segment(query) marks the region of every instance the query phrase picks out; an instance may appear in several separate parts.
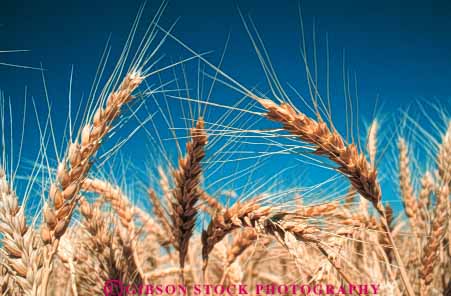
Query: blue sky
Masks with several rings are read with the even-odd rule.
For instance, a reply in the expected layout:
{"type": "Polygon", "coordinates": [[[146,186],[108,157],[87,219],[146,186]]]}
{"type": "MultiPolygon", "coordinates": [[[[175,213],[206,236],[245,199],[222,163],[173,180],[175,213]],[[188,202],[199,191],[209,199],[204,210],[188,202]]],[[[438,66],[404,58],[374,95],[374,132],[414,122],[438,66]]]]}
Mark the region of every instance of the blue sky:
{"type": "MultiPolygon", "coordinates": [[[[450,23],[451,5],[448,1],[428,1],[301,1],[306,31],[311,31],[313,19],[317,22],[318,40],[324,40],[324,34],[329,33],[331,50],[340,53],[344,49],[348,52],[350,63],[362,82],[362,88],[394,99],[400,104],[417,97],[449,96],[447,86],[451,71],[448,63],[451,53],[450,23]]],[[[113,43],[123,40],[142,1],[74,1],[70,3],[50,0],[36,1],[7,1],[2,1],[0,34],[3,48],[33,50],[28,54],[14,55],[1,58],[33,65],[42,62],[49,71],[49,76],[54,71],[64,72],[73,63],[81,73],[91,73],[108,35],[112,33],[113,43]]],[[[163,22],[168,25],[180,17],[175,33],[198,51],[221,49],[228,32],[232,34],[231,51],[228,58],[228,65],[243,61],[254,69],[253,53],[237,12],[237,2],[242,10],[252,16],[270,49],[276,64],[283,68],[296,56],[299,30],[297,11],[297,1],[251,1],[195,1],[170,1],[163,22]]],[[[14,75],[10,69],[1,69],[2,84],[10,85],[6,76],[14,75]]],[[[151,16],[159,1],[148,1],[147,16],[151,16]]]]}
{"type": "MultiPolygon", "coordinates": [[[[325,77],[326,34],[328,39],[330,55],[332,104],[336,122],[344,122],[345,110],[341,73],[344,55],[351,76],[356,75],[358,82],[359,108],[361,113],[360,124],[370,121],[376,110],[385,117],[390,117],[409,107],[414,117],[420,113],[417,102],[432,100],[448,107],[451,73],[451,4],[447,1],[300,1],[309,53],[313,50],[312,33],[315,27],[320,76],[325,77]]],[[[0,53],[0,62],[40,67],[41,62],[45,70],[45,77],[53,110],[57,110],[53,116],[57,128],[65,125],[70,72],[74,66],[74,98],[78,98],[89,91],[103,49],[110,34],[113,56],[119,52],[142,1],[64,1],[45,0],[39,1],[3,0],[0,11],[0,50],[26,49],[31,51],[20,53],[0,53]]],[[[297,1],[180,1],[169,1],[161,23],[166,28],[178,20],[173,33],[198,52],[214,51],[205,56],[214,63],[218,63],[228,34],[230,39],[223,63],[223,70],[249,87],[265,85],[265,79],[254,50],[239,16],[238,7],[254,21],[283,83],[290,83],[303,94],[306,89],[304,68],[299,54],[300,30],[297,1]]],[[[13,117],[20,118],[24,101],[24,88],[28,86],[28,101],[32,95],[36,100],[38,113],[47,111],[41,72],[0,66],[0,89],[13,101],[13,117]]],[[[169,41],[165,52],[173,61],[187,56],[187,52],[169,41]]],[[[31,143],[23,153],[32,157],[38,138],[33,128],[26,130],[26,139],[31,143]]],[[[161,2],[148,0],[142,21],[149,20],[161,2]]],[[[219,87],[215,93],[217,102],[231,105],[229,100],[219,87]]],[[[131,154],[140,150],[136,145],[130,147],[131,154]]],[[[34,115],[29,113],[31,123],[34,115]]],[[[179,104],[175,100],[169,104],[179,104]]],[[[222,112],[215,109],[210,112],[222,112]]]]}

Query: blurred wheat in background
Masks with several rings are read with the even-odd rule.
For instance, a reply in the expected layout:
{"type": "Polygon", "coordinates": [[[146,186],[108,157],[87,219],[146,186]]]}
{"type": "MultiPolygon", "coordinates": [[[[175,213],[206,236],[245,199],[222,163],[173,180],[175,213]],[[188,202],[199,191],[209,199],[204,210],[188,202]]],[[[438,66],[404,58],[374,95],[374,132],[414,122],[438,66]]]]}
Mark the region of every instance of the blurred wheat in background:
{"type": "MultiPolygon", "coordinates": [[[[13,118],[11,108],[18,108],[1,93],[0,224],[0,290],[3,295],[103,295],[107,289],[113,295],[120,292],[104,285],[108,281],[117,280],[136,289],[146,284],[191,286],[205,283],[223,286],[246,285],[248,295],[279,295],[258,285],[299,285],[320,286],[324,295],[328,285],[338,288],[332,293],[362,295],[451,295],[450,197],[451,175],[451,118],[439,105],[424,116],[441,120],[428,123],[439,133],[434,134],[406,114],[395,123],[370,118],[368,127],[360,130],[354,116],[345,122],[346,130],[340,132],[329,96],[322,96],[317,81],[316,63],[311,68],[305,47],[303,52],[309,98],[289,92],[279,80],[261,39],[253,24],[243,16],[243,22],[269,85],[268,92],[246,87],[200,53],[196,52],[159,23],[165,6],[163,2],[148,26],[143,29],[140,10],[122,52],[111,70],[107,71],[109,47],[105,49],[90,95],[79,104],[71,97],[67,103],[67,123],[62,136],[56,135],[52,115],[50,99],[34,99],[31,113],[37,118],[36,123],[25,123],[25,118],[13,118]],[[40,144],[26,149],[36,149],[37,158],[27,163],[21,157],[24,130],[33,124],[40,144]],[[163,58],[162,48],[169,41],[190,54],[176,61],[163,58]],[[140,136],[151,144],[139,155],[128,155],[127,142],[140,136]],[[228,103],[216,102],[210,94],[219,86],[231,95],[228,103]],[[304,184],[292,176],[324,174],[323,182],[304,184]],[[390,190],[381,185],[381,178],[396,180],[397,188],[390,190]],[[404,212],[391,209],[389,199],[402,201],[404,212]],[[395,134],[380,136],[389,124],[397,126],[395,134]],[[348,289],[354,285],[375,285],[376,290],[348,289]],[[39,114],[35,104],[48,105],[49,114],[39,114]],[[389,169],[380,170],[381,159],[389,163],[389,169]],[[422,151],[421,166],[414,151],[422,151]],[[25,182],[18,194],[15,183],[25,182]],[[386,191],[396,192],[397,196],[386,197],[386,191]],[[17,131],[23,137],[12,140],[17,131]]],[[[317,295],[312,292],[289,290],[282,295],[317,295]]],[[[19,66],[24,72],[44,69],[1,63],[2,67],[19,66]]],[[[349,110],[360,112],[350,99],[349,110]]]]}

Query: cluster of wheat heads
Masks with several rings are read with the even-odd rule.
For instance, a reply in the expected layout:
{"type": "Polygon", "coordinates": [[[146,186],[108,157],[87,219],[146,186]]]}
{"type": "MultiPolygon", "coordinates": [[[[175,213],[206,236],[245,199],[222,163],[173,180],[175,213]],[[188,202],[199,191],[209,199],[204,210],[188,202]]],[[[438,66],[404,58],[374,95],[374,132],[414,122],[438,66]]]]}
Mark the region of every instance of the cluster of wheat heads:
{"type": "MultiPolygon", "coordinates": [[[[177,163],[153,164],[158,172],[156,184],[146,184],[147,197],[151,207],[138,206],[129,196],[131,187],[118,184],[105,175],[101,178],[92,169],[101,145],[119,125],[121,112],[140,107],[132,102],[138,98],[137,90],[150,73],[145,64],[149,61],[147,40],[154,40],[153,30],[148,36],[127,71],[122,60],[84,122],[71,140],[44,187],[45,200],[40,216],[33,219],[27,218],[26,200],[21,204],[12,184],[14,171],[7,169],[3,158],[0,173],[0,229],[1,233],[0,274],[0,289],[3,295],[103,295],[106,282],[115,279],[129,285],[135,293],[144,284],[162,285],[167,284],[188,286],[207,283],[221,286],[246,285],[248,295],[257,295],[257,284],[264,283],[265,287],[304,284],[321,288],[315,291],[286,289],[278,292],[268,288],[259,291],[263,295],[310,295],[327,292],[327,286],[342,287],[364,284],[377,285],[377,290],[354,289],[350,294],[409,295],[451,295],[450,203],[451,167],[451,124],[437,143],[435,154],[431,153],[430,170],[423,172],[417,170],[409,149],[409,141],[401,137],[398,141],[399,199],[403,201],[406,218],[396,218],[390,206],[382,203],[383,195],[376,166],[377,152],[377,121],[373,122],[368,132],[366,149],[346,141],[331,123],[318,116],[310,116],[299,110],[288,100],[282,102],[260,97],[246,90],[246,95],[264,108],[258,114],[279,125],[278,134],[327,162],[348,181],[349,190],[340,196],[324,201],[309,204],[294,190],[290,200],[277,200],[270,185],[247,196],[231,198],[233,191],[220,193],[210,190],[204,169],[214,123],[210,129],[201,112],[191,112],[189,132],[184,147],[179,147],[177,163]],[[420,185],[414,182],[414,176],[420,176],[420,185]]],[[[335,293],[347,294],[350,289],[346,289],[335,293]]],[[[223,118],[218,127],[228,118],[223,118]]]]}

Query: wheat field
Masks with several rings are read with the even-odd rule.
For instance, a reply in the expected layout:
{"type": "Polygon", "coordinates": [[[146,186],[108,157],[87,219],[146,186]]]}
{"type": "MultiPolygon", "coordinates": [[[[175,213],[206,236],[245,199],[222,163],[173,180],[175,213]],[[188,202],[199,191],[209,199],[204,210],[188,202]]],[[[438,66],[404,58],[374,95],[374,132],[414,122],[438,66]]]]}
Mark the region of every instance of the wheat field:
{"type": "MultiPolygon", "coordinates": [[[[430,123],[438,133],[431,133],[406,114],[397,124],[409,127],[387,137],[382,131],[391,123],[376,118],[358,132],[356,125],[340,131],[333,119],[334,111],[320,92],[307,62],[306,66],[310,96],[305,104],[287,92],[278,79],[258,34],[245,24],[271,87],[267,92],[245,86],[201,54],[196,52],[158,23],[164,9],[162,5],[151,23],[142,31],[136,29],[142,22],[138,15],[123,50],[110,73],[99,72],[90,96],[80,107],[71,101],[64,135],[56,135],[50,115],[35,126],[39,139],[36,159],[27,164],[10,150],[19,139],[13,140],[10,131],[24,129],[23,119],[10,117],[11,102],[1,95],[2,149],[0,159],[0,290],[3,295],[331,295],[451,295],[451,201],[451,119],[440,106],[435,106],[426,116],[441,118],[440,122],[430,123]],[[193,62],[195,70],[193,77],[208,71],[207,77],[232,93],[233,99],[224,104],[209,98],[213,87],[188,93],[184,75],[192,75],[184,66],[193,62]],[[307,186],[288,178],[302,173],[270,157],[278,155],[307,167],[306,174],[325,174],[327,182],[307,186]],[[158,56],[165,42],[172,42],[189,52],[189,57],[161,65],[158,56]],[[136,137],[148,139],[151,148],[141,156],[129,153],[127,143],[136,137]],[[401,211],[392,209],[385,191],[396,192],[390,199],[402,202],[401,211]],[[396,188],[389,190],[381,184],[381,179],[393,180],[396,188]],[[387,159],[387,150],[394,152],[388,156],[389,169],[381,169],[381,158],[387,159]],[[178,79],[165,79],[164,74],[179,69],[178,79]],[[276,175],[264,166],[287,166],[276,175]],[[416,149],[423,149],[424,165],[418,164],[416,149]],[[143,162],[145,157],[147,170],[139,169],[130,164],[143,162]],[[16,183],[26,182],[25,190],[16,190],[16,183]],[[235,170],[224,170],[228,166],[236,166],[235,170]],[[28,170],[20,170],[19,165],[27,166],[28,170]]],[[[44,99],[38,99],[37,104],[51,105],[44,99]]]]}

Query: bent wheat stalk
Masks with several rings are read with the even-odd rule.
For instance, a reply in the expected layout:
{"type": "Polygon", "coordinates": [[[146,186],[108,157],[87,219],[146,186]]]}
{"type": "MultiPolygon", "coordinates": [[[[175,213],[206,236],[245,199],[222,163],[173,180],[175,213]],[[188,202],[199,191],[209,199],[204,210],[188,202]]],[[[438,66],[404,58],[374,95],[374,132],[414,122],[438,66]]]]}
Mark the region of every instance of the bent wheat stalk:
{"type": "Polygon", "coordinates": [[[223,206],[221,205],[215,197],[211,196],[207,193],[204,191],[202,191],[200,196],[198,197],[203,201],[204,201],[206,205],[207,205],[214,211],[220,211],[224,210],[223,206]]]}
{"type": "Polygon", "coordinates": [[[301,219],[296,218],[296,215],[280,213],[282,214],[273,216],[269,219],[256,223],[255,228],[258,232],[274,236],[293,256],[297,257],[296,252],[291,243],[289,236],[291,235],[298,241],[308,242],[313,244],[327,259],[345,281],[349,284],[353,282],[347,274],[343,271],[341,267],[336,261],[336,257],[326,250],[326,247],[321,240],[319,236],[320,232],[319,229],[306,223],[301,219]]]}
{"type": "Polygon", "coordinates": [[[231,208],[227,209],[223,212],[217,212],[215,216],[213,217],[206,230],[203,230],[201,238],[202,242],[202,248],[203,270],[205,271],[207,267],[209,255],[216,244],[220,242],[225,236],[234,230],[241,227],[255,227],[258,220],[268,218],[271,212],[270,207],[263,207],[252,200],[245,203],[236,202],[231,208]]]}
{"type": "Polygon", "coordinates": [[[85,191],[92,192],[97,194],[103,197],[107,202],[111,203],[112,208],[117,214],[122,225],[125,229],[130,230],[134,228],[133,221],[132,222],[133,215],[132,206],[128,199],[119,188],[105,181],[98,179],[86,178],[82,184],[81,188],[85,191]]]}
{"type": "Polygon", "coordinates": [[[99,208],[93,207],[82,197],[79,202],[80,204],[80,212],[84,218],[83,224],[87,231],[89,232],[90,236],[86,244],[92,245],[92,249],[96,251],[100,257],[104,252],[104,250],[109,248],[112,240],[112,236],[109,231],[108,226],[99,208]]]}
{"type": "Polygon", "coordinates": [[[239,256],[258,239],[258,236],[256,231],[252,228],[246,228],[234,238],[234,239],[231,246],[230,247],[227,251],[227,264],[228,266],[232,265],[239,256]]]}
{"type": "Polygon", "coordinates": [[[365,198],[371,202],[379,213],[384,213],[384,208],[381,202],[381,191],[380,186],[377,180],[377,171],[368,163],[363,154],[359,154],[357,148],[354,144],[346,145],[341,136],[335,131],[331,131],[324,121],[315,121],[304,114],[296,111],[291,105],[284,103],[279,105],[272,101],[267,99],[255,98],[267,110],[266,117],[271,120],[283,124],[283,128],[303,141],[312,145],[315,150],[314,153],[320,156],[324,156],[328,158],[339,165],[338,170],[348,178],[355,189],[365,198]]]}
{"type": "Polygon", "coordinates": [[[112,207],[119,217],[122,227],[118,231],[121,239],[125,246],[132,255],[134,264],[131,264],[131,268],[136,268],[138,271],[142,279],[144,275],[144,272],[141,267],[141,263],[136,250],[136,246],[138,237],[133,220],[133,207],[124,193],[117,187],[105,181],[98,179],[94,179],[86,178],[82,184],[83,190],[96,193],[102,196],[106,201],[110,202],[112,207]]]}
{"type": "Polygon", "coordinates": [[[93,294],[97,294],[101,293],[102,286],[103,282],[116,277],[121,278],[123,272],[117,269],[113,261],[112,242],[113,241],[106,216],[100,209],[100,207],[90,204],[82,197],[79,201],[79,209],[81,214],[84,218],[82,222],[83,227],[88,233],[88,237],[84,238],[80,245],[76,250],[74,256],[76,260],[76,270],[78,287],[81,295],[88,293],[93,294]],[[88,253],[87,259],[84,255],[88,253]],[[94,270],[91,269],[95,266],[94,270]]]}
{"type": "Polygon", "coordinates": [[[116,91],[112,92],[106,101],[105,107],[100,106],[95,113],[92,122],[85,125],[81,131],[79,139],[70,145],[67,154],[59,165],[57,171],[57,182],[52,184],[50,188],[49,199],[44,210],[44,222],[41,226],[41,236],[44,243],[47,247],[45,265],[46,270],[43,282],[45,293],[51,268],[53,257],[58,248],[60,238],[65,232],[69,224],[78,200],[78,194],[80,187],[87,175],[92,163],[92,158],[98,150],[104,138],[111,129],[113,121],[120,115],[122,107],[134,98],[132,94],[142,82],[144,78],[139,72],[131,72],[126,75],[116,91]]]}
{"type": "Polygon", "coordinates": [[[320,119],[317,121],[298,111],[289,104],[283,103],[279,105],[271,100],[259,98],[251,94],[251,96],[267,110],[266,117],[271,120],[282,124],[284,129],[290,133],[296,136],[302,141],[311,144],[315,151],[313,152],[317,155],[326,157],[338,165],[337,170],[347,177],[353,186],[361,196],[371,202],[379,214],[392,246],[398,264],[400,268],[401,277],[409,296],[415,296],[414,292],[406,271],[401,257],[397,249],[386,218],[385,210],[380,199],[382,195],[380,185],[377,179],[377,172],[370,164],[362,153],[359,153],[357,147],[353,144],[347,145],[336,130],[330,130],[326,122],[320,119]]]}
{"type": "Polygon", "coordinates": [[[170,236],[169,240],[174,244],[176,243],[173,238],[171,232],[171,227],[166,215],[165,209],[163,205],[153,189],[149,188],[148,191],[148,195],[152,204],[153,208],[153,211],[157,219],[157,220],[161,225],[164,231],[170,235],[170,236]]]}

